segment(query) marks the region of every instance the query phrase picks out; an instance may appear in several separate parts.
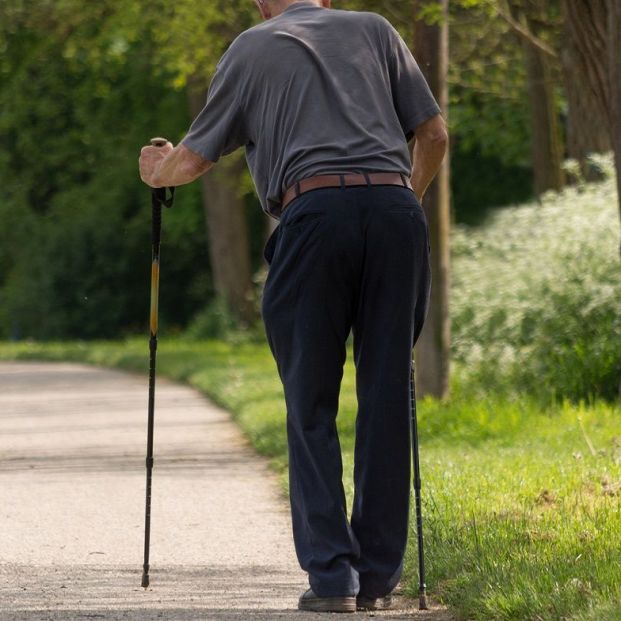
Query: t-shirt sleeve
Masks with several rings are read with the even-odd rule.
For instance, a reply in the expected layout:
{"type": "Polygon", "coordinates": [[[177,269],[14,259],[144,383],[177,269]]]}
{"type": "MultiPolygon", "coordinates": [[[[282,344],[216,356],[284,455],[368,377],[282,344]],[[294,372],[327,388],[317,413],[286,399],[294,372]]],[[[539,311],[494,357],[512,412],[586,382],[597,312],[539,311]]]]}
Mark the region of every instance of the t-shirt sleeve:
{"type": "Polygon", "coordinates": [[[441,109],[435,99],[424,76],[411,52],[402,38],[393,26],[389,24],[390,42],[388,50],[388,58],[392,95],[396,111],[403,130],[408,140],[412,138],[415,130],[420,124],[441,113],[441,109]]]}
{"type": "Polygon", "coordinates": [[[212,162],[217,162],[222,155],[227,155],[239,147],[245,145],[248,141],[245,135],[244,120],[239,101],[239,90],[240,80],[228,51],[219,62],[214,76],[209,87],[206,104],[193,122],[187,134],[182,142],[187,148],[212,162]]]}

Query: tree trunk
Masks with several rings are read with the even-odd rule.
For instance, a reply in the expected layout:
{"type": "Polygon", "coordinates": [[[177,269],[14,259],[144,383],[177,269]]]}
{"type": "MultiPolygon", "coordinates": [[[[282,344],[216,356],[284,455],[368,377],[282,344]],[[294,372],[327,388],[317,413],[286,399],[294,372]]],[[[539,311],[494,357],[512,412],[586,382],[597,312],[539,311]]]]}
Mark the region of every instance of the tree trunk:
{"type": "MultiPolygon", "coordinates": [[[[563,7],[566,31],[571,38],[576,51],[576,59],[577,65],[574,80],[577,80],[577,76],[583,77],[587,80],[581,87],[590,89],[602,115],[608,118],[610,95],[609,91],[608,52],[608,33],[606,0],[563,0],[563,7]]],[[[618,1],[612,0],[611,5],[618,1]]]]}
{"type": "MultiPolygon", "coordinates": [[[[240,178],[244,164],[242,158],[233,156],[221,161],[212,170],[201,178],[203,200],[211,265],[216,294],[223,299],[236,318],[246,324],[252,324],[257,318],[254,288],[252,280],[247,221],[245,216],[243,197],[239,194],[240,178]]],[[[189,88],[188,93],[191,114],[195,117],[205,104],[205,89],[189,88]]]]}
{"type": "MultiPolygon", "coordinates": [[[[563,0],[563,8],[567,29],[577,49],[583,68],[583,74],[587,79],[586,85],[590,88],[599,103],[608,122],[608,129],[615,157],[617,177],[617,185],[621,190],[621,8],[619,0],[563,0]]],[[[619,196],[619,214],[621,218],[621,196],[619,196]]]]}
{"type": "Polygon", "coordinates": [[[559,190],[564,186],[565,180],[562,167],[563,151],[554,95],[554,86],[550,59],[546,53],[528,41],[524,40],[523,45],[525,57],[528,83],[528,92],[531,116],[532,160],[535,193],[539,195],[550,189],[559,190]]]}
{"type": "Polygon", "coordinates": [[[585,86],[588,82],[578,50],[565,24],[564,31],[564,43],[561,52],[561,61],[563,70],[564,88],[568,103],[567,126],[567,152],[569,157],[578,161],[585,176],[589,180],[595,180],[587,165],[587,156],[592,153],[604,153],[610,151],[611,145],[608,121],[605,108],[595,95],[592,89],[585,86]]]}
{"type": "MultiPolygon", "coordinates": [[[[564,0],[563,7],[568,30],[578,50],[584,66],[584,74],[588,79],[588,84],[603,108],[605,116],[608,120],[608,127],[615,159],[619,215],[621,219],[621,8],[619,0],[564,0]]],[[[618,393],[621,397],[621,383],[618,393]]],[[[621,244],[618,252],[621,254],[621,244]]]]}
{"type": "Polygon", "coordinates": [[[610,132],[613,150],[615,155],[619,209],[619,214],[621,219],[621,6],[619,0],[608,0],[608,52],[610,95],[609,109],[610,113],[610,132]]]}
{"type": "MultiPolygon", "coordinates": [[[[621,7],[618,0],[608,0],[607,4],[608,12],[608,52],[610,95],[610,127],[612,144],[615,158],[619,214],[621,218],[621,7]]],[[[621,399],[621,380],[619,386],[619,396],[621,399]]],[[[620,242],[619,252],[621,256],[621,243],[620,242]]]]}
{"type": "MultiPolygon", "coordinates": [[[[441,398],[448,396],[450,365],[450,326],[449,307],[450,243],[450,176],[449,157],[447,156],[438,175],[426,194],[423,205],[429,225],[431,249],[432,287],[429,314],[416,349],[418,391],[421,396],[426,394],[441,398]]],[[[448,41],[448,0],[437,0],[445,17],[441,24],[428,25],[420,21],[414,23],[414,52],[421,68],[445,116],[448,112],[448,83],[447,79],[449,50],[448,41]]],[[[416,19],[422,5],[427,4],[427,0],[414,0],[414,15],[416,19]]]]}

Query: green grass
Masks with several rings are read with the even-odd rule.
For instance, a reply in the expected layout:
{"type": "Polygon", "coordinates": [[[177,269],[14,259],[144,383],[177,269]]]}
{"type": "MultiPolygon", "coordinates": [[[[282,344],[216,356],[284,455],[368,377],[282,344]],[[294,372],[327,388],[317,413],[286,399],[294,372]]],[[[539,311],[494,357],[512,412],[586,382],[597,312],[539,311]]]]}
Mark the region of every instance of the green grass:
{"type": "MultiPolygon", "coordinates": [[[[428,584],[431,591],[454,609],[458,619],[535,621],[618,621],[621,617],[621,490],[621,408],[600,401],[587,404],[563,403],[543,409],[528,397],[475,396],[456,383],[452,398],[444,403],[428,399],[419,403],[428,584]]],[[[162,338],[158,357],[159,373],[191,384],[231,411],[254,445],[283,473],[286,465],[285,411],[281,388],[270,352],[264,344],[174,341],[162,338]]],[[[73,360],[146,372],[149,357],[146,339],[134,339],[121,343],[1,344],[0,359],[73,360]]],[[[339,423],[344,454],[346,488],[350,497],[355,404],[353,371],[349,361],[344,378],[339,423]]],[[[406,586],[413,596],[417,592],[415,537],[407,555],[406,586]]]]}

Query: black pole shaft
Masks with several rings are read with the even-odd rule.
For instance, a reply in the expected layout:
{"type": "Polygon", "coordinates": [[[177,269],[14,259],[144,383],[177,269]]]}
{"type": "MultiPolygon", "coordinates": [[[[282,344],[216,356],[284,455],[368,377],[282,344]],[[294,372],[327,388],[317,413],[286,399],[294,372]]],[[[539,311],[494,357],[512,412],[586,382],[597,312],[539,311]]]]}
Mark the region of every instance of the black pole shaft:
{"type": "Polygon", "coordinates": [[[142,581],[142,587],[146,589],[149,585],[149,563],[151,519],[152,473],[154,461],[153,456],[154,420],[157,342],[158,324],[159,280],[162,198],[163,196],[165,200],[165,189],[152,189],[152,259],[151,282],[150,333],[149,347],[150,351],[147,444],[146,471],[145,533],[144,540],[144,557],[142,581]]]}
{"type": "Polygon", "coordinates": [[[412,360],[410,384],[411,404],[411,426],[414,472],[413,482],[415,499],[416,523],[419,569],[419,608],[422,610],[427,610],[425,574],[424,547],[421,491],[421,483],[419,449],[415,384],[415,363],[413,358],[412,360]]]}

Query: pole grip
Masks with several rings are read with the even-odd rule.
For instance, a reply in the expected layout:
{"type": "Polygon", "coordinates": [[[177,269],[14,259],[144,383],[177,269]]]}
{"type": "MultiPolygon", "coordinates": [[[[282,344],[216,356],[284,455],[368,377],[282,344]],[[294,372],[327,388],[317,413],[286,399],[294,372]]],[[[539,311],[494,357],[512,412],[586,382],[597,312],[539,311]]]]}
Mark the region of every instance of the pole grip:
{"type": "MultiPolygon", "coordinates": [[[[160,244],[160,235],[156,228],[161,230],[161,206],[172,207],[174,196],[174,188],[169,188],[170,196],[167,198],[166,188],[152,188],[152,195],[153,217],[153,244],[160,244]]],[[[168,142],[167,138],[158,137],[150,138],[150,143],[152,146],[160,148],[166,146],[168,142]]]]}

